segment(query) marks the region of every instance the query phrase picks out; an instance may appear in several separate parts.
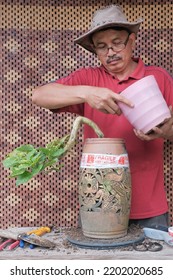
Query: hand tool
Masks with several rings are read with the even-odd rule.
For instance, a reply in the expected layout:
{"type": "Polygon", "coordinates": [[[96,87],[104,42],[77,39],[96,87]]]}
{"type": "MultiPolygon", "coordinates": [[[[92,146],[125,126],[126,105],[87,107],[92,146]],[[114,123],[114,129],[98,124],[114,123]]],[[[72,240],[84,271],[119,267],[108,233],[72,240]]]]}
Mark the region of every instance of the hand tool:
{"type": "Polygon", "coordinates": [[[19,244],[20,248],[24,248],[25,244],[26,243],[22,240],[18,241],[21,242],[19,244]]]}
{"type": "Polygon", "coordinates": [[[15,248],[19,245],[19,241],[17,241],[12,239],[8,239],[1,244],[0,245],[0,250],[3,250],[8,244],[12,244],[7,248],[10,250],[14,249],[15,248]]]}
{"type": "Polygon", "coordinates": [[[4,249],[9,243],[15,242],[16,241],[12,239],[8,239],[1,244],[0,245],[0,251],[4,249]]]}
{"type": "Polygon", "coordinates": [[[56,245],[55,243],[49,240],[44,238],[44,239],[41,237],[35,234],[32,234],[28,235],[25,233],[21,234],[20,235],[19,233],[18,238],[23,240],[31,244],[47,248],[51,248],[51,249],[55,247],[56,245]]]}
{"type": "MultiPolygon", "coordinates": [[[[10,228],[12,229],[8,229],[4,230],[0,229],[0,235],[1,237],[16,240],[23,240],[31,244],[37,245],[38,246],[50,248],[54,248],[56,245],[55,243],[47,239],[43,239],[43,238],[39,236],[34,233],[33,233],[29,235],[28,236],[27,232],[21,233],[17,230],[15,229],[10,228]]],[[[46,232],[50,232],[50,227],[42,227],[45,229],[39,229],[38,228],[39,232],[37,232],[42,234],[46,232]],[[49,228],[49,230],[47,229],[49,228]]]]}
{"type": "Polygon", "coordinates": [[[43,234],[48,233],[51,231],[52,227],[51,225],[51,227],[45,226],[46,227],[41,227],[37,229],[32,230],[27,233],[27,235],[34,234],[39,235],[37,236],[42,236],[43,234]]]}
{"type": "MultiPolygon", "coordinates": [[[[45,227],[41,227],[37,229],[32,230],[28,232],[27,232],[26,236],[33,234],[38,235],[36,236],[41,236],[46,233],[49,233],[51,230],[53,226],[50,227],[46,226],[45,227]]],[[[23,248],[24,248],[25,243],[24,240],[20,240],[20,247],[23,248]]],[[[34,244],[30,244],[30,249],[32,249],[36,246],[34,244]]]]}
{"type": "Polygon", "coordinates": [[[148,228],[147,227],[143,228],[143,229],[145,236],[152,239],[161,240],[165,241],[168,245],[173,246],[173,237],[170,236],[169,233],[164,231],[151,228],[148,228]]]}
{"type": "Polygon", "coordinates": [[[163,248],[163,247],[160,243],[156,242],[149,242],[143,241],[145,242],[137,243],[135,244],[134,242],[133,246],[134,250],[143,252],[146,251],[156,252],[162,250],[163,248]]]}
{"type": "Polygon", "coordinates": [[[49,241],[49,240],[39,238],[35,239],[34,240],[35,235],[39,237],[40,236],[44,235],[45,233],[49,233],[53,227],[54,226],[44,226],[46,227],[41,227],[37,229],[32,230],[28,232],[27,232],[26,236],[22,235],[22,239],[29,243],[31,243],[29,247],[31,248],[29,249],[33,249],[36,246],[34,245],[40,246],[52,248],[56,246],[55,245],[54,243],[49,241]],[[32,242],[28,242],[30,241],[30,235],[32,238],[32,242]],[[29,241],[28,239],[29,237],[29,241]]]}
{"type": "Polygon", "coordinates": [[[10,250],[11,250],[17,247],[18,245],[19,247],[19,242],[21,241],[18,240],[14,242],[7,248],[10,250]]]}

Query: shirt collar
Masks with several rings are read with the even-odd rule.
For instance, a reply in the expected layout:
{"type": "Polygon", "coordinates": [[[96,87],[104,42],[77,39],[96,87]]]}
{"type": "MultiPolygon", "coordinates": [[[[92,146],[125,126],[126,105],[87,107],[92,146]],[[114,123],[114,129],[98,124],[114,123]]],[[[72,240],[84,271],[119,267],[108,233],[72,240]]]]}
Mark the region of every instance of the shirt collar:
{"type": "MultiPolygon", "coordinates": [[[[129,79],[133,79],[138,80],[144,77],[145,69],[144,70],[145,66],[141,58],[133,58],[134,61],[137,62],[137,66],[135,70],[126,78],[122,81],[119,82],[127,81],[129,79]]],[[[110,75],[111,75],[103,65],[101,65],[101,67],[104,71],[110,75]]]]}

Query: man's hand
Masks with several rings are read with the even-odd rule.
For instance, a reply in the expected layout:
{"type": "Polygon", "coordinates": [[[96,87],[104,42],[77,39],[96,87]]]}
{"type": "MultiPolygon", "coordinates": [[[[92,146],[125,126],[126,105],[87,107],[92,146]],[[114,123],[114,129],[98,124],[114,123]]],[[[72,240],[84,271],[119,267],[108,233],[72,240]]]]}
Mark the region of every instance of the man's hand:
{"type": "Polygon", "coordinates": [[[173,111],[171,106],[170,108],[171,118],[165,119],[162,125],[158,127],[154,127],[150,133],[146,134],[145,135],[142,131],[134,129],[134,132],[137,137],[142,140],[148,141],[159,138],[162,138],[173,141],[173,111]]]}
{"type": "Polygon", "coordinates": [[[91,107],[96,109],[104,113],[109,114],[115,114],[119,115],[122,113],[120,108],[117,103],[117,102],[121,102],[126,104],[131,107],[133,107],[133,105],[129,100],[118,94],[106,88],[92,87],[91,91],[86,94],[85,95],[85,102],[87,102],[91,107]]]}

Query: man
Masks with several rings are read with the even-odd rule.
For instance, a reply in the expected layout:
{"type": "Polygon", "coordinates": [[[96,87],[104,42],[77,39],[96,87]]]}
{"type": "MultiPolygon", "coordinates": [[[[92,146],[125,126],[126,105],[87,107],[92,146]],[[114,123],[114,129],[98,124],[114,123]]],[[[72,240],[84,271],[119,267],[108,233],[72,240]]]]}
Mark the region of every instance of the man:
{"type": "MultiPolygon", "coordinates": [[[[63,112],[70,112],[85,116],[94,121],[104,133],[105,137],[122,138],[125,140],[130,163],[130,167],[132,179],[132,200],[130,218],[131,222],[138,223],[143,226],[156,226],[160,225],[164,226],[168,226],[168,209],[164,185],[163,162],[163,147],[164,139],[173,140],[173,117],[166,120],[161,128],[155,127],[152,134],[146,135],[140,131],[135,130],[124,117],[118,105],[118,101],[124,102],[129,106],[133,106],[129,101],[117,94],[136,81],[148,75],[154,75],[166,101],[169,106],[173,106],[173,81],[169,74],[163,69],[155,66],[145,66],[141,59],[137,58],[133,58],[133,52],[135,48],[135,39],[142,20],[134,22],[128,22],[120,7],[115,5],[111,5],[96,12],[93,18],[90,30],[75,40],[75,42],[91,52],[96,54],[101,63],[101,67],[92,67],[79,69],[67,77],[62,78],[52,83],[36,88],[33,93],[33,102],[38,105],[58,113],[63,112]]],[[[89,138],[96,137],[93,130],[89,127],[85,127],[84,138],[89,138]]]]}

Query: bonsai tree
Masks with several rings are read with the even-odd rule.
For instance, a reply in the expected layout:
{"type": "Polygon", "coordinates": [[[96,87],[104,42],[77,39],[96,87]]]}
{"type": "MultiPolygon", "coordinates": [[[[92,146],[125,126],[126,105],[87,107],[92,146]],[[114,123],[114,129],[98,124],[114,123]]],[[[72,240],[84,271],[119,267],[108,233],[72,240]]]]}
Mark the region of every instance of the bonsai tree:
{"type": "Polygon", "coordinates": [[[93,128],[98,137],[104,137],[103,133],[95,123],[87,118],[79,116],[74,121],[71,133],[59,139],[55,139],[49,143],[44,147],[34,147],[33,145],[29,144],[22,145],[13,150],[12,152],[7,155],[3,162],[4,167],[10,169],[10,178],[16,178],[16,186],[26,183],[32,178],[41,172],[50,172],[54,170],[58,171],[63,166],[60,163],[60,161],[76,143],[77,134],[80,126],[83,124],[87,124],[93,128]]]}

